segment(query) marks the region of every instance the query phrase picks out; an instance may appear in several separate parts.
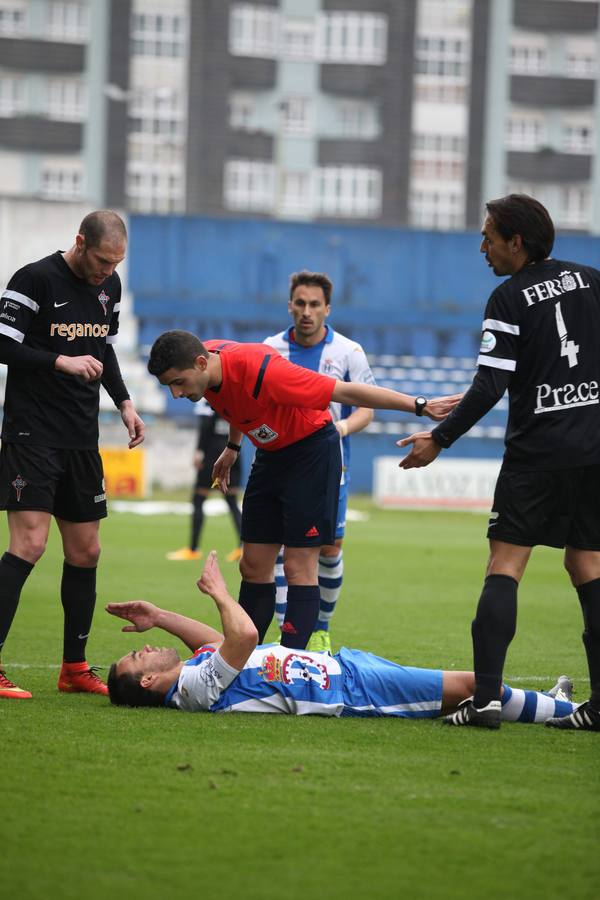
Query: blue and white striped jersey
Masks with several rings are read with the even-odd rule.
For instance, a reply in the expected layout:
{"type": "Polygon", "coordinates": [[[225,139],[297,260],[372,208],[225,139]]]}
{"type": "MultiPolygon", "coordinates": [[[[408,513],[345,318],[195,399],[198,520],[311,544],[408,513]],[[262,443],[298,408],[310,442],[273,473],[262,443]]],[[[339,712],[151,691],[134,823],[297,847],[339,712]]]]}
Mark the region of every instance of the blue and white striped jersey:
{"type": "MultiPolygon", "coordinates": [[[[347,338],[326,324],[326,334],[324,339],[314,346],[306,347],[299,344],[293,339],[294,325],[277,334],[267,337],[264,343],[277,349],[280,354],[294,363],[303,367],[341,380],[374,385],[375,380],[364,352],[360,344],[347,338]]],[[[329,408],[334,423],[349,416],[353,408],[332,401],[329,408]]],[[[350,445],[349,436],[341,439],[343,471],[347,471],[350,463],[350,445]]]]}
{"type": "Polygon", "coordinates": [[[227,664],[218,651],[206,650],[186,662],[182,669],[178,680],[165,699],[166,705],[189,711],[232,712],[266,712],[296,714],[318,714],[332,716],[340,715],[343,707],[340,664],[335,658],[323,653],[299,651],[273,644],[257,646],[240,672],[227,664]]]}
{"type": "Polygon", "coordinates": [[[192,712],[260,712],[299,715],[360,716],[430,717],[440,713],[442,698],[442,671],[405,667],[363,651],[342,648],[334,657],[324,653],[290,649],[275,643],[257,646],[240,672],[228,665],[217,650],[203,649],[183,666],[178,679],[164,698],[166,706],[192,712]]]}

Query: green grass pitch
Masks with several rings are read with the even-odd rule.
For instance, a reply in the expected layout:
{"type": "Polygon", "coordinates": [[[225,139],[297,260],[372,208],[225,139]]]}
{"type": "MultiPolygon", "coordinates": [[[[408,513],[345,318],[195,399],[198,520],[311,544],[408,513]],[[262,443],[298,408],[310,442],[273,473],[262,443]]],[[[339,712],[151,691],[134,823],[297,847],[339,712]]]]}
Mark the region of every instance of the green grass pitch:
{"type": "MultiPolygon", "coordinates": [[[[105,698],[59,694],[55,687],[61,648],[62,613],[58,596],[61,560],[55,527],[47,552],[28,582],[3,656],[10,675],[35,693],[32,702],[0,701],[2,763],[0,779],[0,897],[60,900],[193,897],[254,898],[352,898],[570,900],[600,898],[600,740],[593,734],[561,734],[533,725],[505,724],[499,733],[453,730],[431,721],[299,718],[250,715],[189,715],[160,710],[131,711],[111,708],[105,698]]],[[[484,516],[469,514],[379,511],[355,500],[371,518],[349,524],[345,546],[345,583],[333,629],[334,644],[368,649],[406,664],[451,668],[471,668],[470,623],[481,584],[486,552],[484,516]]],[[[103,552],[95,626],[89,645],[90,661],[104,665],[145,640],[162,645],[172,639],[157,633],[122,635],[119,622],[102,612],[105,602],[143,597],[217,624],[211,602],[194,587],[198,564],[167,562],[164,553],[186,542],[188,519],[112,514],[102,527],[103,552]]],[[[587,690],[579,608],[557,551],[537,550],[520,590],[519,632],[510,650],[505,676],[516,685],[545,688],[563,671],[574,677],[579,700],[587,690]]],[[[206,548],[216,546],[222,559],[233,544],[229,518],[207,519],[206,548]]],[[[231,590],[237,592],[237,566],[224,564],[231,590]]],[[[6,545],[6,523],[1,521],[0,543],[6,545]]]]}

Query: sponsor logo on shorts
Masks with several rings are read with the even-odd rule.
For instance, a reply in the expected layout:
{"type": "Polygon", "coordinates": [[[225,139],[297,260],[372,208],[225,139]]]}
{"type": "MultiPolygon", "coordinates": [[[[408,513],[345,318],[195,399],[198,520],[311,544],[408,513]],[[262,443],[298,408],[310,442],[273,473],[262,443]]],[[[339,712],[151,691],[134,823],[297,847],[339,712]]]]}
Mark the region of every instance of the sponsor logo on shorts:
{"type": "Polygon", "coordinates": [[[263,424],[255,429],[250,430],[248,433],[250,436],[254,437],[256,441],[262,444],[267,444],[277,439],[279,435],[266,424],[263,424]]]}
{"type": "Polygon", "coordinates": [[[68,299],[67,301],[61,302],[59,303],[55,301],[54,304],[54,308],[58,308],[62,307],[66,305],[70,302],[68,299]]]}
{"type": "Polygon", "coordinates": [[[496,345],[496,338],[492,333],[488,331],[484,331],[482,335],[480,350],[481,353],[487,353],[494,349],[496,345]]]}
{"type": "Polygon", "coordinates": [[[548,384],[537,385],[537,395],[534,413],[538,414],[553,411],[560,411],[580,407],[599,404],[600,400],[599,384],[595,380],[578,384],[568,383],[561,387],[553,388],[548,384]]]}
{"type": "Polygon", "coordinates": [[[24,478],[19,474],[18,474],[14,481],[11,483],[16,492],[16,497],[18,503],[21,499],[21,494],[23,490],[28,484],[24,478]]]}
{"type": "Polygon", "coordinates": [[[305,534],[305,537],[319,537],[319,532],[315,526],[310,527],[305,534]]]}
{"type": "Polygon", "coordinates": [[[50,328],[50,335],[52,338],[55,334],[66,339],[70,342],[80,337],[107,338],[109,331],[109,326],[106,324],[102,325],[95,323],[51,323],[50,328]]]}
{"type": "Polygon", "coordinates": [[[106,500],[106,495],[107,494],[104,493],[97,495],[94,498],[94,503],[97,503],[102,502],[106,500]]]}

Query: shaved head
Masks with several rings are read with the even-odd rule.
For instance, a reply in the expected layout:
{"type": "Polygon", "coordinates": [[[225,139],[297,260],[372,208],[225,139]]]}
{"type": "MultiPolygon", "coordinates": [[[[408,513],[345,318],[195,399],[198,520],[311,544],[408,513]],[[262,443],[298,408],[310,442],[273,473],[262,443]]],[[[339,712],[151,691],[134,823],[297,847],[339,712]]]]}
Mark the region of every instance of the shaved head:
{"type": "Polygon", "coordinates": [[[80,225],[79,232],[83,237],[88,248],[97,247],[103,242],[111,244],[127,243],[127,233],[125,224],[120,216],[112,210],[97,210],[86,215],[80,225]]]}

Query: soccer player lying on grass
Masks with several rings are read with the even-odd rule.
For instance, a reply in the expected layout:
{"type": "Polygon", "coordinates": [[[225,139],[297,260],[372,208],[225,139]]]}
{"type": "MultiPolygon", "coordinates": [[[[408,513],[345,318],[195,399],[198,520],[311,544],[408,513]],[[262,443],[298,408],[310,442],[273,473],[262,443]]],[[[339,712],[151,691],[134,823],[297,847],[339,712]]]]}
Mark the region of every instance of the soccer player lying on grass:
{"type": "MultiPolygon", "coordinates": [[[[114,704],[134,706],[167,706],[193,712],[260,712],[338,716],[386,716],[430,718],[452,710],[473,694],[474,673],[408,668],[365,652],[342,648],[338,654],[294,650],[277,644],[257,645],[257,630],[243,608],[230,596],[220,571],[215,551],[211,551],[198,584],[200,591],[212,597],[221,617],[223,634],[205,624],[142,601],[107,604],[106,612],[129,621],[123,632],[144,632],[156,626],[181,639],[195,655],[184,663],[174,649],[147,646],[127,654],[111,666],[108,681],[110,699],[114,704]]],[[[505,720],[539,722],[549,717],[569,715],[575,707],[570,701],[572,683],[563,675],[549,694],[504,687],[501,714],[505,720]]]]}

